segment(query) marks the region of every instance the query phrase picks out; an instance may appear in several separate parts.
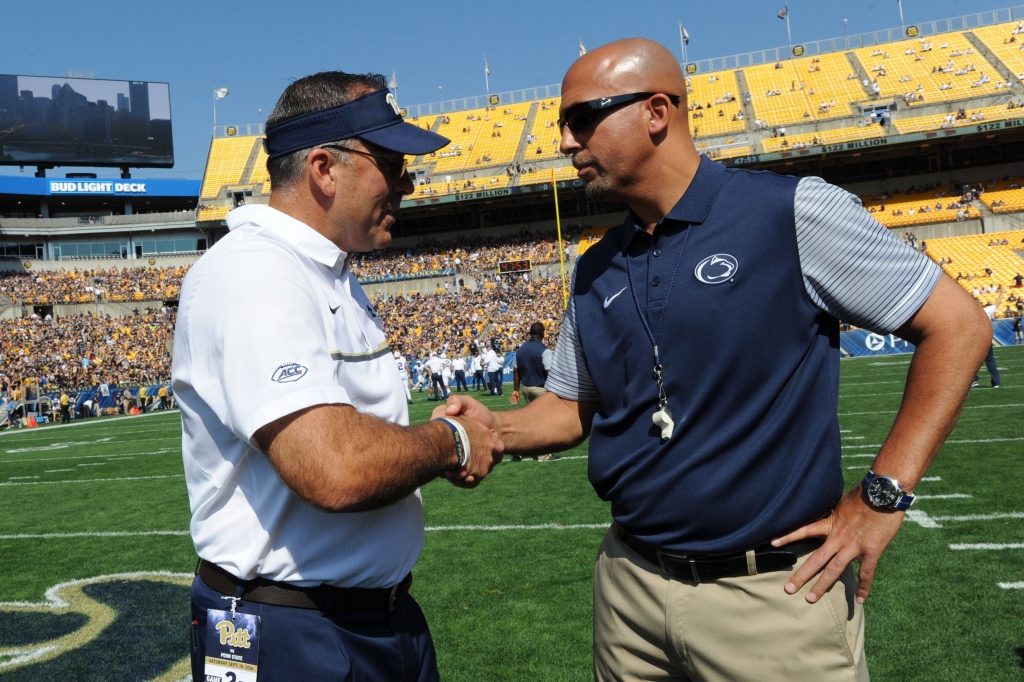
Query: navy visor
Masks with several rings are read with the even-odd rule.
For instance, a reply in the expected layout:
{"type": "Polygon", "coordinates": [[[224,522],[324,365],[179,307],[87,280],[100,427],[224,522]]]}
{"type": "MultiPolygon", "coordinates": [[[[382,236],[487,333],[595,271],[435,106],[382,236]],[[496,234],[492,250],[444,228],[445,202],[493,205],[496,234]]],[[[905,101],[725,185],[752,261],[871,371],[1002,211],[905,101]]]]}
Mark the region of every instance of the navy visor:
{"type": "Polygon", "coordinates": [[[270,159],[331,142],[354,138],[361,138],[385,149],[409,155],[418,155],[433,152],[449,144],[449,139],[404,121],[393,94],[386,89],[373,92],[359,98],[331,108],[296,117],[268,127],[266,131],[265,148],[270,159]]]}

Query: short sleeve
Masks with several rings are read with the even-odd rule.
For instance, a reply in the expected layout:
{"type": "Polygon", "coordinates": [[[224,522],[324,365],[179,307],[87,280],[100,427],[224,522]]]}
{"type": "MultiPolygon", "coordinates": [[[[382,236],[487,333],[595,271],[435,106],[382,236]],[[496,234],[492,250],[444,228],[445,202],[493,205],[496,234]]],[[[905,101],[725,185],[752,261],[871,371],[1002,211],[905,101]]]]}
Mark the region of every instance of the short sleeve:
{"type": "Polygon", "coordinates": [[[348,393],[335,379],[335,362],[331,357],[323,316],[311,282],[288,253],[275,253],[272,246],[266,250],[239,250],[223,258],[214,269],[208,271],[196,292],[190,323],[190,332],[194,375],[203,378],[198,388],[202,398],[218,412],[224,424],[238,437],[248,442],[259,428],[287,415],[318,404],[352,404],[348,393]]]}
{"type": "Polygon", "coordinates": [[[800,180],[795,194],[794,207],[797,242],[805,289],[814,304],[837,319],[880,333],[892,333],[913,316],[929,297],[941,274],[941,269],[932,261],[906,244],[872,217],[864,208],[858,197],[817,177],[807,177],[800,180]]]}
{"type": "MultiPolygon", "coordinates": [[[[570,294],[568,307],[564,316],[545,385],[546,390],[551,392],[566,400],[578,402],[598,402],[600,397],[586,363],[586,359],[577,333],[574,296],[570,294]]],[[[573,278],[573,291],[575,283],[575,272],[573,278]]]]}

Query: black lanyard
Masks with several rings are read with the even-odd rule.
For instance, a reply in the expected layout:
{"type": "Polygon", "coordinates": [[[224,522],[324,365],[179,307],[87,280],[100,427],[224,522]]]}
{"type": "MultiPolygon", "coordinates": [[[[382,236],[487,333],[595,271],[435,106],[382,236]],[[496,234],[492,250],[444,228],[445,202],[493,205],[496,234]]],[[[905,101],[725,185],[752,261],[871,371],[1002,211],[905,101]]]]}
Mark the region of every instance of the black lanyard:
{"type": "Polygon", "coordinates": [[[663,382],[663,368],[660,358],[659,345],[665,318],[669,313],[668,305],[690,232],[687,227],[674,267],[664,301],[664,311],[660,319],[657,337],[653,332],[639,302],[631,271],[631,258],[627,252],[626,257],[627,272],[630,290],[639,316],[653,348],[654,360],[654,377],[657,383],[658,393],[658,405],[659,409],[654,416],[654,423],[662,428],[662,440],[668,440],[671,436],[674,424],[668,409],[668,403],[663,382]]]}

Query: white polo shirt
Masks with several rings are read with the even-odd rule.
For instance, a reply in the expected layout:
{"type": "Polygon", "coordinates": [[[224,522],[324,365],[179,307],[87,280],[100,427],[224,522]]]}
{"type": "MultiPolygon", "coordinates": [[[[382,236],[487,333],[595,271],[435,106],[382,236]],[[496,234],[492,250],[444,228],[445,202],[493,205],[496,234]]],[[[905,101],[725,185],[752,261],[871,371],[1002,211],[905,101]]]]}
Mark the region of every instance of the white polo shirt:
{"type": "Polygon", "coordinates": [[[425,535],[419,491],[383,509],[357,513],[329,513],[315,508],[291,492],[251,439],[260,427],[311,405],[346,404],[395,424],[408,425],[407,406],[398,371],[376,313],[349,268],[347,254],[308,226],[268,206],[249,205],[233,210],[226,218],[230,231],[191,268],[182,285],[175,340],[172,382],[182,414],[184,467],[192,515],[190,529],[198,556],[244,579],[260,577],[306,586],[324,583],[346,587],[380,588],[395,585],[411,570],[420,553],[425,535]]]}

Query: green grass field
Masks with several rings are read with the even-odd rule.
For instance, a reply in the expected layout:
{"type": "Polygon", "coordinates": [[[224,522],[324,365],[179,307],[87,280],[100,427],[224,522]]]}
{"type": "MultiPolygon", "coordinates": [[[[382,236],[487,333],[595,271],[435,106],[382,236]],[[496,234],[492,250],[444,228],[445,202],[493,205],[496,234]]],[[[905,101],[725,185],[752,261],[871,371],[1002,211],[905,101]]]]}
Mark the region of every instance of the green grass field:
{"type": "MultiPolygon", "coordinates": [[[[187,670],[180,664],[188,652],[188,575],[196,566],[188,529],[189,511],[181,461],[179,416],[174,412],[152,416],[102,420],[0,434],[0,603],[0,677],[4,680],[178,680],[187,670]],[[80,580],[61,589],[48,604],[43,596],[51,586],[80,580]],[[124,579],[92,579],[129,572],[124,579]]],[[[921,499],[882,561],[867,608],[867,653],[874,680],[1024,680],[1024,375],[1024,348],[997,349],[1004,387],[992,391],[982,369],[982,388],[973,391],[956,431],[918,489],[921,499]],[[956,546],[990,544],[981,550],[956,546]]],[[[428,534],[413,590],[431,622],[444,680],[590,680],[591,569],[610,514],[587,482],[585,445],[556,462],[504,462],[477,490],[465,491],[437,481],[423,489],[428,534]]],[[[906,355],[843,361],[840,407],[847,484],[859,481],[894,418],[910,358],[906,355]]],[[[415,393],[412,420],[424,420],[434,405],[415,393]]]]}

